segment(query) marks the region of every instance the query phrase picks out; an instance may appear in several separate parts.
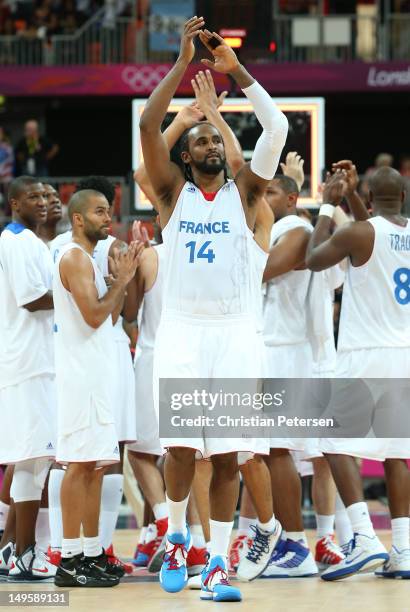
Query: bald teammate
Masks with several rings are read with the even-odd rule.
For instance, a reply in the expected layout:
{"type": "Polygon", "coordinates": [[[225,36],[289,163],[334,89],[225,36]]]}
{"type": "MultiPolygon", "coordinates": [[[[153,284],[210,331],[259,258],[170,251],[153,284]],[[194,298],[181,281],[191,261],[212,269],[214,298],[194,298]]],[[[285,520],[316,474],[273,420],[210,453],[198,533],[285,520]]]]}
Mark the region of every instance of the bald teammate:
{"type": "Polygon", "coordinates": [[[117,567],[108,563],[98,535],[101,488],[101,472],[95,468],[119,461],[119,448],[113,408],[112,361],[112,325],[122,307],[126,286],[133,276],[139,262],[139,254],[143,246],[133,243],[127,253],[116,255],[113,268],[114,280],[108,291],[103,276],[92,257],[97,241],[107,239],[110,221],[109,203],[101,193],[91,190],[85,190],[75,193],[68,204],[74,239],[60,249],[56,260],[53,284],[55,299],[55,338],[59,420],[57,462],[68,465],[61,488],[64,539],[62,545],[62,559],[55,578],[56,586],[115,586],[119,581],[117,567]],[[79,536],[82,523],[84,538],[83,547],[79,536]]]}
{"type": "MultiPolygon", "coordinates": [[[[312,270],[323,270],[349,258],[341,312],[336,370],[336,376],[340,378],[410,378],[410,221],[401,215],[404,198],[403,179],[393,168],[383,168],[376,171],[369,181],[373,218],[345,225],[331,236],[330,229],[335,203],[339,200],[344,188],[343,181],[337,174],[328,183],[318,221],[308,246],[307,263],[312,270]]],[[[398,438],[346,439],[321,439],[320,448],[329,461],[336,484],[349,515],[354,534],[344,561],[322,573],[323,580],[339,580],[356,572],[371,571],[384,563],[384,568],[376,573],[380,576],[410,578],[409,521],[410,479],[405,460],[410,456],[410,440],[398,438]],[[392,518],[392,548],[389,556],[374,531],[363,496],[361,479],[354,456],[371,458],[384,461],[390,510],[392,518]]]]}
{"type": "MultiPolygon", "coordinates": [[[[239,63],[234,53],[218,35],[200,31],[204,24],[203,19],[194,17],[185,24],[179,59],[166,77],[151,95],[140,121],[141,139],[147,173],[157,195],[167,261],[163,312],[154,350],[154,393],[158,396],[159,378],[202,377],[259,377],[262,372],[262,347],[257,333],[254,309],[261,282],[255,273],[256,245],[253,237],[256,215],[266,184],[274,174],[287,134],[287,120],[262,88],[239,63]],[[226,182],[224,145],[219,131],[207,123],[194,126],[182,139],[182,160],[185,166],[185,174],[169,160],[169,153],[160,128],[170,102],[194,54],[193,40],[198,34],[216,62],[206,61],[207,65],[234,78],[252,103],[263,130],[250,165],[245,165],[232,182],[226,182]],[[214,50],[210,43],[213,36],[220,43],[214,50]],[[205,226],[211,231],[206,235],[198,233],[205,226]]],[[[202,575],[202,598],[216,601],[241,599],[240,590],[228,585],[226,561],[238,491],[238,450],[251,451],[260,445],[249,439],[184,439],[184,449],[179,439],[169,438],[163,441],[168,450],[165,466],[165,476],[169,509],[168,541],[160,578],[161,584],[166,591],[179,592],[187,583],[186,556],[192,541],[186,527],[186,509],[195,468],[195,451],[212,458],[213,472],[210,490],[211,510],[211,558],[202,575]]],[[[280,532],[274,520],[271,541],[275,543],[280,532]]]]}

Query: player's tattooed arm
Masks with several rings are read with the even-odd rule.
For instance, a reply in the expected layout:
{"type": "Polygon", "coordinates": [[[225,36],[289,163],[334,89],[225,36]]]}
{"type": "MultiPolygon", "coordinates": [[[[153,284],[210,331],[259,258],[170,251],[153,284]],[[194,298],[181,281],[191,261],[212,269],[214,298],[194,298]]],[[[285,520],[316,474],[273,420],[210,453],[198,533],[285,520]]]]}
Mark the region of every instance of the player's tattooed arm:
{"type": "MultiPolygon", "coordinates": [[[[182,173],[178,167],[170,161],[169,150],[165,139],[161,131],[161,125],[172,99],[195,52],[194,39],[199,33],[204,24],[204,20],[195,16],[185,23],[181,42],[179,58],[167,75],[155,89],[148,100],[140,121],[141,141],[147,174],[160,202],[164,206],[171,207],[174,203],[176,192],[183,187],[184,179],[182,173]]],[[[170,214],[163,210],[162,214],[166,216],[165,223],[168,219],[170,214]]]]}

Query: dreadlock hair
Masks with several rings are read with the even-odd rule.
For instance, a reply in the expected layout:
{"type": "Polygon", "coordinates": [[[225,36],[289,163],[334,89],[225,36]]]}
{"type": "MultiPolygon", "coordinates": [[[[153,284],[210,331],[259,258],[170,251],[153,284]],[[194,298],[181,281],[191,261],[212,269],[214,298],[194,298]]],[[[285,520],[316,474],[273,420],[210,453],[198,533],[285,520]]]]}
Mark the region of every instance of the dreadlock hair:
{"type": "MultiPolygon", "coordinates": [[[[180,137],[177,142],[171,150],[171,158],[176,158],[176,162],[180,167],[183,172],[185,180],[192,183],[198,187],[195,182],[192,172],[192,169],[190,165],[186,163],[184,163],[181,157],[182,152],[189,152],[189,134],[191,130],[199,125],[208,124],[214,127],[213,124],[207,121],[201,121],[196,123],[192,126],[184,131],[180,137]]],[[[226,183],[228,180],[228,172],[226,166],[224,169],[224,182],[226,183]]]]}

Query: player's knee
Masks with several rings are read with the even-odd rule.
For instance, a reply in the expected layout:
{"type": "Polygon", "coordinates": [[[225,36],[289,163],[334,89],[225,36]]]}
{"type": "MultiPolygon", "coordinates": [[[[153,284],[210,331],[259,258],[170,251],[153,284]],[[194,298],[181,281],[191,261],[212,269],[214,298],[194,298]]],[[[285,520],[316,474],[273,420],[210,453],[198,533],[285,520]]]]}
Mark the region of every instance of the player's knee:
{"type": "Polygon", "coordinates": [[[42,458],[24,461],[16,464],[10,493],[15,502],[18,503],[29,501],[40,501],[42,496],[42,492],[49,469],[52,461],[42,458]]]}
{"type": "Polygon", "coordinates": [[[239,467],[238,462],[237,453],[226,453],[228,454],[215,455],[211,458],[214,470],[217,474],[223,474],[227,477],[232,477],[239,473],[239,467]]]}
{"type": "Polygon", "coordinates": [[[189,448],[173,447],[168,449],[169,454],[175,461],[182,462],[186,465],[195,461],[195,449],[189,448]]]}

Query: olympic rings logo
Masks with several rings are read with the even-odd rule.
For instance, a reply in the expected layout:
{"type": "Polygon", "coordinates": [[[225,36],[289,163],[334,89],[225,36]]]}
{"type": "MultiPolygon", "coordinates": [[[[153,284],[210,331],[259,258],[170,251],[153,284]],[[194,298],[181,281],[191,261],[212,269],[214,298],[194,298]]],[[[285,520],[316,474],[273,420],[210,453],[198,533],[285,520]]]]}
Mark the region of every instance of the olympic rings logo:
{"type": "Polygon", "coordinates": [[[139,67],[133,66],[127,66],[122,73],[122,79],[134,92],[141,93],[151,92],[162,80],[166,76],[169,71],[169,65],[150,66],[148,65],[139,67]]]}

